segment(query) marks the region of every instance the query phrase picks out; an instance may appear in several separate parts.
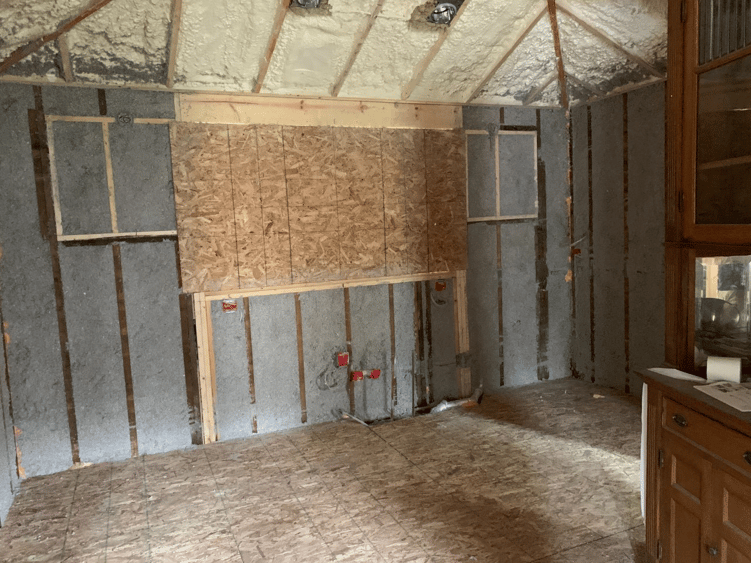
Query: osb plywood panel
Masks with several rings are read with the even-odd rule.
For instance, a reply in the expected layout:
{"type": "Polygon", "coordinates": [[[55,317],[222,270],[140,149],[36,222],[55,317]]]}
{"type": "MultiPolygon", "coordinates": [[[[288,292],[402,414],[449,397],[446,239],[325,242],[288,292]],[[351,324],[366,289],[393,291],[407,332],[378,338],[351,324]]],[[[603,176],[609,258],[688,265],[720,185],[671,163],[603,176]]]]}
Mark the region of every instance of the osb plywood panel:
{"type": "Polygon", "coordinates": [[[227,126],[183,123],[172,123],[170,130],[172,149],[173,175],[178,232],[183,237],[235,237],[234,214],[232,203],[232,187],[227,126]]]}
{"type": "Polygon", "coordinates": [[[219,237],[179,236],[179,243],[183,290],[187,293],[230,290],[238,287],[237,245],[235,237],[219,237]]]}
{"type": "Polygon", "coordinates": [[[465,141],[461,131],[437,131],[315,127],[288,127],[257,125],[214,125],[177,123],[171,128],[181,262],[185,291],[218,291],[280,285],[464,269],[466,265],[465,141]]]}
{"type": "Polygon", "coordinates": [[[425,132],[425,154],[427,185],[427,201],[453,201],[459,199],[465,199],[466,168],[466,142],[463,130],[440,131],[430,130],[425,132]]]}

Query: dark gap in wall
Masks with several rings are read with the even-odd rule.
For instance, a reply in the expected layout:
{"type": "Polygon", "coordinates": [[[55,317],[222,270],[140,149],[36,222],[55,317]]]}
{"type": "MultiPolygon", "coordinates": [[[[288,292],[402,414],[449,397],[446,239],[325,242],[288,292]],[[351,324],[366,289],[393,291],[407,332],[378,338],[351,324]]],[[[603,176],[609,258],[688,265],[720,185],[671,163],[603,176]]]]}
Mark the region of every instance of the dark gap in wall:
{"type": "Polygon", "coordinates": [[[299,382],[300,405],[301,411],[301,421],[303,424],[307,423],[307,410],[305,386],[304,352],[303,345],[303,339],[302,316],[300,298],[299,293],[295,293],[294,296],[296,321],[297,343],[298,366],[299,382]]]}
{"type": "Polygon", "coordinates": [[[394,289],[393,284],[389,284],[388,288],[389,302],[390,345],[391,385],[391,393],[390,416],[392,421],[394,418],[394,409],[397,403],[397,388],[396,365],[396,343],[395,312],[394,289]]]}
{"type": "MultiPolygon", "coordinates": [[[[3,419],[3,437],[8,436],[8,423],[14,430],[14,415],[12,399],[10,392],[10,375],[8,359],[7,342],[8,335],[2,311],[2,299],[0,295],[0,335],[2,338],[2,351],[4,362],[4,372],[5,384],[8,391],[8,411],[10,422],[5,419],[4,413],[0,413],[3,419]]],[[[11,453],[10,448],[10,443],[6,441],[6,446],[7,458],[9,466],[9,476],[11,492],[13,492],[15,480],[10,472],[11,470],[10,459],[16,459],[16,474],[18,477],[18,461],[16,452],[11,453]]],[[[2,409],[2,390],[0,387],[0,409],[2,409]]],[[[17,444],[15,444],[15,432],[13,432],[14,436],[14,444],[17,449],[17,444]]],[[[2,253],[0,249],[0,258],[2,253]]]]}
{"type": "Polygon", "coordinates": [[[132,237],[116,237],[88,240],[84,239],[80,240],[67,240],[57,243],[63,247],[87,247],[108,246],[114,243],[126,243],[133,244],[156,243],[166,241],[176,241],[176,236],[172,235],[164,236],[140,236],[136,238],[132,237]]]}
{"type": "Polygon", "coordinates": [[[54,230],[54,222],[48,213],[48,207],[45,192],[45,170],[43,164],[43,156],[42,151],[47,150],[46,143],[41,143],[37,133],[36,120],[36,113],[32,115],[32,111],[43,111],[43,104],[41,88],[35,86],[34,91],[36,110],[29,110],[29,120],[32,155],[34,168],[40,233],[44,241],[48,242],[54,230]]]}
{"type": "Polygon", "coordinates": [[[498,323],[499,345],[499,385],[502,386],[505,384],[504,364],[504,342],[503,319],[503,294],[501,270],[502,262],[502,246],[501,227],[500,223],[495,223],[496,233],[496,247],[497,253],[496,260],[498,287],[498,323]]]}
{"type": "MultiPolygon", "coordinates": [[[[51,235],[47,239],[49,245],[53,278],[63,376],[72,455],[72,460],[74,464],[80,463],[78,436],[73,390],[71,361],[68,349],[68,334],[62,284],[62,277],[56,230],[51,223],[54,216],[47,135],[41,87],[33,86],[36,108],[29,111],[29,119],[31,146],[35,148],[32,152],[32,157],[39,160],[35,164],[42,172],[41,176],[37,177],[37,181],[42,183],[41,189],[44,195],[45,216],[47,220],[47,225],[40,227],[51,235]]],[[[18,466],[19,474],[23,472],[22,468],[18,466]]]]}
{"type": "Polygon", "coordinates": [[[624,93],[622,98],[623,106],[623,202],[624,255],[623,273],[624,277],[624,344],[625,366],[625,385],[624,389],[626,393],[630,393],[630,341],[629,337],[630,329],[630,295],[628,270],[629,254],[628,202],[629,185],[628,164],[628,94],[624,93]]]}
{"type": "MultiPolygon", "coordinates": [[[[576,273],[574,248],[575,224],[574,175],[573,164],[574,160],[573,143],[573,117],[571,111],[567,111],[568,146],[567,147],[569,165],[567,175],[567,179],[569,190],[569,210],[569,264],[571,275],[571,310],[573,342],[577,342],[576,323],[577,314],[576,299],[576,273]]],[[[578,370],[576,362],[576,354],[571,353],[570,364],[571,375],[575,378],[582,379],[582,375],[578,370]]]]}
{"type": "Polygon", "coordinates": [[[174,243],[175,251],[176,265],[177,285],[178,289],[182,290],[183,286],[182,277],[182,271],[180,263],[179,241],[175,239],[174,243]]]}
{"type": "Polygon", "coordinates": [[[202,426],[200,412],[200,401],[197,362],[197,344],[192,295],[181,293],[179,297],[183,351],[183,357],[185,368],[186,391],[188,408],[188,420],[191,433],[191,442],[195,445],[203,444],[202,426]]]}
{"type": "Polygon", "coordinates": [[[138,457],[138,448],[137,425],[135,409],[135,404],[128,332],[122,263],[120,244],[113,244],[112,248],[120,331],[123,366],[127,406],[127,410],[131,448],[131,457],[138,457]]]}
{"type": "Polygon", "coordinates": [[[244,321],[244,325],[246,341],[246,349],[248,364],[249,387],[250,399],[251,404],[256,403],[255,382],[251,331],[250,310],[249,297],[243,297],[243,303],[245,316],[244,321]]]}
{"type": "Polygon", "coordinates": [[[433,330],[432,325],[432,308],[431,304],[433,299],[433,282],[425,281],[425,298],[424,302],[425,320],[425,332],[427,339],[427,374],[425,384],[425,396],[426,404],[431,404],[433,399],[434,392],[433,385],[434,376],[433,347],[432,334],[433,330]]]}
{"type": "MultiPolygon", "coordinates": [[[[511,125],[505,125],[501,124],[499,127],[499,131],[520,132],[537,132],[538,128],[535,126],[511,125]]],[[[539,135],[538,137],[538,146],[539,144],[539,135]]]]}
{"type": "Polygon", "coordinates": [[[425,406],[424,395],[425,384],[423,367],[425,358],[424,337],[424,329],[422,319],[423,298],[422,297],[422,282],[414,282],[415,293],[414,308],[414,315],[415,337],[417,362],[414,379],[417,392],[414,397],[414,406],[425,406]]]}
{"type": "Polygon", "coordinates": [[[594,384],[595,380],[594,366],[595,364],[595,324],[594,307],[595,303],[594,292],[594,279],[593,224],[594,220],[593,215],[593,173],[592,150],[592,124],[591,105],[587,105],[587,138],[588,182],[588,257],[590,278],[589,282],[590,286],[589,290],[590,310],[590,355],[593,369],[591,380],[594,384]]]}
{"type": "MultiPolygon", "coordinates": [[[[535,226],[535,246],[537,294],[536,304],[538,324],[537,369],[538,380],[549,380],[548,354],[549,334],[549,299],[547,286],[549,270],[547,264],[547,199],[546,170],[544,161],[538,156],[538,191],[537,195],[538,205],[538,219],[535,226]]],[[[539,108],[536,112],[537,148],[539,155],[542,141],[541,134],[541,114],[539,108]]]]}
{"type": "Polygon", "coordinates": [[[354,383],[352,379],[352,360],[353,356],[352,335],[351,309],[350,304],[350,295],[349,288],[345,287],[343,290],[345,315],[345,325],[347,350],[349,361],[347,365],[347,388],[349,399],[350,413],[355,414],[355,404],[354,383]]]}
{"type": "Polygon", "coordinates": [[[103,89],[97,89],[98,98],[99,112],[101,116],[107,116],[107,110],[106,91],[103,89]]]}

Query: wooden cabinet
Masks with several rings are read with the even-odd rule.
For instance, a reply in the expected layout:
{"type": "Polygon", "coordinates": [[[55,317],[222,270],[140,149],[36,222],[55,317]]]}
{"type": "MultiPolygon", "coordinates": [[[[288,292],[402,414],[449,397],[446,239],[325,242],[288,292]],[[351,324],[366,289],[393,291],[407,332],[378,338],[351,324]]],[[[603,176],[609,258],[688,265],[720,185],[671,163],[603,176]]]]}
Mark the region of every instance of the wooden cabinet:
{"type": "Polygon", "coordinates": [[[668,563],[751,563],[751,414],[738,412],[692,388],[694,383],[674,380],[651,372],[642,372],[648,386],[646,483],[647,491],[647,549],[652,560],[668,563]]]}

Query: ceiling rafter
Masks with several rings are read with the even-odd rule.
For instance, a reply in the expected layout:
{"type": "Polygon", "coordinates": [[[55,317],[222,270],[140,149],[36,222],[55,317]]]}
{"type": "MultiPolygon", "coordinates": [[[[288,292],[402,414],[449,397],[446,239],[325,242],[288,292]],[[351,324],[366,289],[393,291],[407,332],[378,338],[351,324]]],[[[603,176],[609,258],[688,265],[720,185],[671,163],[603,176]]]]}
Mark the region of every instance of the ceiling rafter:
{"type": "Polygon", "coordinates": [[[182,15],[182,0],[172,0],[170,27],[170,33],[168,45],[168,58],[167,73],[165,83],[168,88],[174,87],[174,81],[178,49],[179,34],[182,15]]]}
{"type": "Polygon", "coordinates": [[[589,92],[595,96],[604,96],[607,92],[596,85],[583,81],[578,78],[567,72],[566,75],[567,79],[575,86],[581,89],[585,90],[589,92]]]}
{"type": "Polygon", "coordinates": [[[359,35],[355,43],[355,47],[352,52],[347,62],[341,72],[332,90],[332,96],[337,97],[357,58],[376,20],[382,9],[385,0],[378,0],[377,4],[359,35]]]}
{"type": "Polygon", "coordinates": [[[546,88],[558,78],[558,72],[557,70],[550,73],[544,81],[532,90],[530,92],[524,100],[522,105],[527,106],[533,102],[546,88]]]}
{"type": "Polygon", "coordinates": [[[56,42],[59,53],[60,54],[63,77],[66,82],[72,82],[76,80],[73,72],[72,67],[68,43],[66,34],[62,34],[57,38],[56,42]]]}
{"type": "Polygon", "coordinates": [[[259,73],[252,93],[260,93],[264,81],[270,65],[271,60],[279,38],[285,18],[286,18],[291,0],[279,0],[279,4],[276,12],[273,26],[266,49],[260,63],[259,73]]]}
{"type": "Polygon", "coordinates": [[[665,78],[665,74],[649,63],[642,57],[628,49],[613,39],[578,15],[574,13],[568,3],[561,0],[557,0],[558,8],[561,11],[587,31],[614,48],[620,52],[630,60],[654,76],[660,78],[665,78]]]}
{"type": "Polygon", "coordinates": [[[482,90],[514,52],[526,37],[546,13],[547,9],[543,3],[538,14],[530,23],[519,35],[508,51],[505,52],[499,60],[485,76],[464,103],[468,103],[478,96],[482,90]]]}
{"type": "Polygon", "coordinates": [[[62,21],[53,32],[44,35],[25,44],[14,51],[0,63],[0,74],[4,73],[11,67],[29,55],[35,52],[49,42],[54,41],[85,19],[92,15],[111,2],[113,0],[92,0],[87,7],[77,14],[62,21]]]}
{"type": "Polygon", "coordinates": [[[424,58],[415,67],[413,71],[412,78],[402,90],[401,99],[405,100],[409,99],[417,86],[422,80],[424,74],[428,67],[440,50],[451,31],[463,14],[466,8],[469,4],[471,0],[465,0],[459,9],[448,27],[441,30],[441,33],[424,58]]]}
{"type": "Polygon", "coordinates": [[[558,26],[556,4],[556,0],[547,0],[548,10],[554,42],[554,47],[558,70],[558,77],[560,85],[560,103],[563,108],[568,107],[568,97],[566,85],[566,76],[560,40],[560,35],[558,26]]]}

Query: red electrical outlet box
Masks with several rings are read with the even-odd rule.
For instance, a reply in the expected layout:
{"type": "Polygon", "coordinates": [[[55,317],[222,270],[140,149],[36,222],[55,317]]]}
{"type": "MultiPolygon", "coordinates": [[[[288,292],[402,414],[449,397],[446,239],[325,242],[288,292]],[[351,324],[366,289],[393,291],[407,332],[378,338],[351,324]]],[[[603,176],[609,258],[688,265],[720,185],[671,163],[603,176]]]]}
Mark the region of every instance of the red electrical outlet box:
{"type": "Polygon", "coordinates": [[[237,310],[237,301],[235,300],[223,300],[222,303],[222,311],[226,313],[235,313],[237,310]]]}
{"type": "Polygon", "coordinates": [[[381,370],[379,369],[375,369],[370,371],[369,376],[370,379],[377,379],[379,378],[381,374],[381,370]]]}
{"type": "Polygon", "coordinates": [[[337,366],[340,367],[344,367],[348,365],[349,363],[349,356],[347,352],[339,352],[337,355],[337,366]]]}
{"type": "Polygon", "coordinates": [[[362,371],[353,371],[352,374],[352,380],[355,381],[360,381],[364,379],[364,372],[362,371]]]}
{"type": "Polygon", "coordinates": [[[437,280],[434,285],[435,291],[440,292],[446,290],[447,286],[446,282],[443,280],[437,280]]]}

